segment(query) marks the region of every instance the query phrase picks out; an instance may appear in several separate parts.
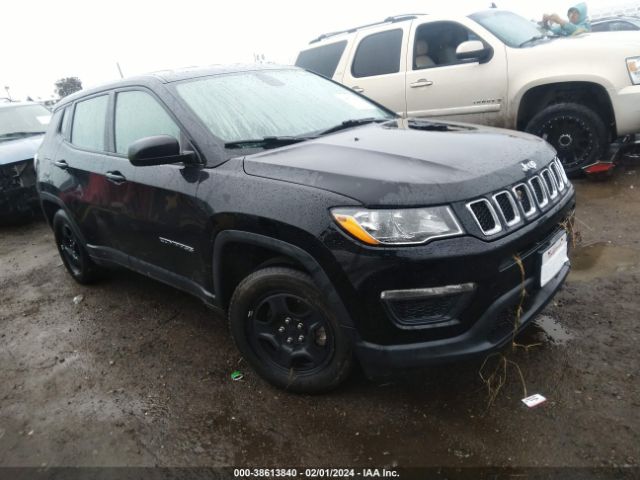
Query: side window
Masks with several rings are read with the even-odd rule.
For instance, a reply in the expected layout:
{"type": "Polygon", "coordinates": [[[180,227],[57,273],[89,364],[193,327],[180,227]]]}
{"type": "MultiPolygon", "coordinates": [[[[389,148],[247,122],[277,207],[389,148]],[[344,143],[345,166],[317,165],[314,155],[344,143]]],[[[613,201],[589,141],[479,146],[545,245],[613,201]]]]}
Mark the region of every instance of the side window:
{"type": "Polygon", "coordinates": [[[117,94],[115,114],[115,131],[116,153],[126,154],[131,143],[142,138],[157,135],[171,135],[180,141],[180,129],[165,110],[150,94],[140,91],[125,91],[117,94]]]}
{"type": "Polygon", "coordinates": [[[69,140],[70,136],[70,115],[71,107],[66,107],[63,111],[63,115],[60,126],[59,131],[61,136],[67,140],[69,140]]]}
{"type": "Polygon", "coordinates": [[[480,40],[480,38],[465,27],[455,22],[432,22],[420,26],[416,31],[413,52],[413,69],[417,70],[426,68],[465,63],[463,60],[458,60],[456,53],[457,47],[462,43],[469,40],[480,40]]]}
{"type": "Polygon", "coordinates": [[[396,73],[399,72],[403,32],[400,28],[373,34],[366,37],[359,43],[352,66],[352,75],[357,78],[396,73]]]}
{"type": "Polygon", "coordinates": [[[628,22],[621,21],[618,21],[610,23],[610,31],[622,31],[637,30],[637,27],[628,22]]]}
{"type": "Polygon", "coordinates": [[[79,147],[97,151],[105,151],[104,141],[107,109],[108,105],[108,95],[104,95],[86,100],[76,103],[71,138],[71,143],[79,147]]]}
{"type": "Polygon", "coordinates": [[[609,31],[610,29],[610,23],[608,22],[602,22],[604,23],[597,24],[592,26],[592,31],[595,32],[600,32],[609,31]]]}
{"type": "Polygon", "coordinates": [[[296,61],[295,65],[309,70],[329,78],[333,76],[347,44],[347,40],[314,48],[301,52],[296,61]]]}

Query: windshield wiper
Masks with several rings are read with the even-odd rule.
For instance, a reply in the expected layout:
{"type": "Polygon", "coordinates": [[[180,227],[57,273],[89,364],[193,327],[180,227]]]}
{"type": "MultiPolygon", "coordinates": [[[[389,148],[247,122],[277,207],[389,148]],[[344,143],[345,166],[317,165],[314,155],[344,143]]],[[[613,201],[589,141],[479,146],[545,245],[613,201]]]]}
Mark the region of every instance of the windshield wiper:
{"type": "Polygon", "coordinates": [[[538,36],[534,36],[523,42],[517,47],[521,48],[523,47],[527,44],[536,41],[543,40],[549,38],[548,35],[536,35],[538,36]]]}
{"type": "Polygon", "coordinates": [[[289,145],[311,139],[314,137],[298,136],[267,136],[257,139],[248,139],[226,142],[224,146],[229,149],[250,148],[274,148],[289,145]]]}
{"type": "Polygon", "coordinates": [[[350,128],[371,123],[379,123],[384,122],[392,120],[388,118],[384,119],[378,118],[368,117],[366,118],[355,119],[345,120],[340,124],[325,130],[319,132],[319,135],[324,135],[336,132],[350,128]]]}

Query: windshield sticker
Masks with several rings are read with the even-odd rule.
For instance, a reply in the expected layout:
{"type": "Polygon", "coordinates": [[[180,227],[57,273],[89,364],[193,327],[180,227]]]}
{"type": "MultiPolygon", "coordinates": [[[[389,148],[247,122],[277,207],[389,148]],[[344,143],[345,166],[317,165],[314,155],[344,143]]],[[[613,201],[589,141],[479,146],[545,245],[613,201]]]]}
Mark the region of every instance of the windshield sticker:
{"type": "Polygon", "coordinates": [[[38,116],[36,117],[40,124],[44,125],[48,125],[50,122],[51,116],[49,115],[45,115],[43,116],[38,116]]]}
{"type": "Polygon", "coordinates": [[[363,99],[357,96],[351,94],[343,93],[339,93],[334,96],[339,99],[353,107],[359,110],[371,110],[373,106],[363,99]]]}

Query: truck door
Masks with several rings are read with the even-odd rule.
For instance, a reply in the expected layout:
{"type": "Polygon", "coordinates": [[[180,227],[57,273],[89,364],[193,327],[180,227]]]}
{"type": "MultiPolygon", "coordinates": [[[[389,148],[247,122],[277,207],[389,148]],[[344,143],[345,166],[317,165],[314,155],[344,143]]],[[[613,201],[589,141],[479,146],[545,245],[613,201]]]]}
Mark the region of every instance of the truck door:
{"type": "Polygon", "coordinates": [[[505,46],[499,43],[489,44],[465,25],[452,21],[423,21],[415,24],[410,36],[407,59],[406,88],[407,115],[411,117],[440,117],[451,120],[478,123],[488,125],[501,126],[505,125],[507,85],[507,66],[505,46]],[[489,58],[483,61],[473,60],[459,60],[456,56],[456,49],[462,43],[471,40],[481,41],[492,49],[489,58]]]}

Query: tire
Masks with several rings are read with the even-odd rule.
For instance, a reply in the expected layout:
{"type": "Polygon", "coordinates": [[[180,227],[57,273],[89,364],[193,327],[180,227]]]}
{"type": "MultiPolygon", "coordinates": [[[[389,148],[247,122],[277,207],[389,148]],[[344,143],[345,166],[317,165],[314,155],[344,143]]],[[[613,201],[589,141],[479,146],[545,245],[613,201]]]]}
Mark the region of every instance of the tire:
{"type": "Polygon", "coordinates": [[[93,283],[100,278],[100,270],[91,260],[77,231],[63,211],[59,210],[54,216],[52,224],[57,248],[63,263],[66,269],[76,282],[83,284],[88,284],[93,283]]]}
{"type": "Polygon", "coordinates": [[[547,107],[535,115],[526,126],[525,131],[545,139],[558,151],[558,155],[568,175],[575,176],[582,174],[582,169],[600,160],[607,147],[608,141],[608,134],[604,123],[597,113],[585,106],[573,103],[561,103],[547,107]]]}
{"type": "Polygon", "coordinates": [[[309,276],[293,269],[281,267],[270,267],[252,273],[239,284],[232,297],[229,308],[229,327],[233,338],[239,350],[259,375],[277,387],[300,393],[321,393],[335,388],[347,378],[353,367],[353,358],[350,342],[340,325],[335,315],[309,276]]]}

